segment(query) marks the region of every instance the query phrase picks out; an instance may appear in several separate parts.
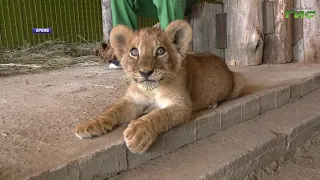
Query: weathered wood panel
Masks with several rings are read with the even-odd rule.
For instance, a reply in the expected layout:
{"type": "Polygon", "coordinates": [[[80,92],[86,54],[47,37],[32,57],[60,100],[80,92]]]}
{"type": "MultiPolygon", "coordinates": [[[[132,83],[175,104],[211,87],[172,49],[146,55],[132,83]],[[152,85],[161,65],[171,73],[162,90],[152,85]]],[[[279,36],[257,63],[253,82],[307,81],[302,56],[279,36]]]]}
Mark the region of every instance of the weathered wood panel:
{"type": "Polygon", "coordinates": [[[199,3],[195,5],[194,5],[192,13],[190,17],[190,21],[193,29],[193,42],[192,46],[194,52],[209,52],[214,54],[224,59],[224,53],[225,55],[224,49],[221,49],[217,48],[217,38],[216,40],[217,30],[216,28],[217,24],[216,19],[216,15],[223,12],[223,5],[221,4],[199,3]]]}
{"type": "Polygon", "coordinates": [[[227,48],[225,51],[225,62],[229,65],[236,65],[234,60],[232,59],[235,55],[233,50],[232,52],[232,49],[235,49],[234,38],[235,36],[233,35],[235,30],[234,31],[235,26],[233,24],[235,15],[233,15],[231,7],[229,7],[229,1],[234,1],[232,0],[224,0],[224,12],[227,13],[227,48]]]}
{"type": "Polygon", "coordinates": [[[214,54],[218,56],[224,60],[225,58],[225,49],[222,49],[217,46],[218,42],[222,43],[225,39],[221,33],[224,31],[226,31],[223,26],[223,19],[220,18],[221,21],[219,23],[217,20],[217,14],[223,13],[223,5],[221,4],[210,4],[209,7],[210,12],[209,13],[210,17],[209,18],[209,52],[214,54]],[[217,36],[220,31],[220,37],[217,36]]]}
{"type": "Polygon", "coordinates": [[[210,10],[209,3],[199,3],[194,5],[192,11],[192,15],[190,16],[191,20],[190,19],[193,30],[193,51],[196,52],[209,52],[209,28],[208,30],[209,24],[209,16],[210,10]]]}
{"type": "Polygon", "coordinates": [[[273,1],[265,1],[267,2],[263,2],[263,30],[264,34],[268,34],[273,33],[275,32],[274,21],[274,14],[273,1]]]}
{"type": "Polygon", "coordinates": [[[292,62],[292,17],[288,18],[290,19],[285,18],[284,13],[287,10],[293,10],[293,0],[273,0],[274,16],[275,28],[275,32],[270,34],[265,34],[265,40],[263,56],[263,62],[266,64],[280,64],[292,62]]]}
{"type": "MultiPolygon", "coordinates": [[[[295,44],[303,38],[303,19],[301,18],[293,18],[292,40],[293,45],[295,44]]],[[[294,0],[293,9],[299,9],[297,8],[301,7],[301,0],[294,0]]]]}
{"type": "Polygon", "coordinates": [[[299,39],[301,40],[297,42],[293,47],[293,61],[296,62],[302,62],[300,63],[304,62],[304,50],[303,41],[304,43],[303,39],[299,39]]]}
{"type": "Polygon", "coordinates": [[[225,13],[218,13],[220,14],[216,14],[216,25],[215,23],[216,31],[216,41],[216,48],[221,49],[226,49],[227,47],[227,34],[226,36],[227,28],[227,14],[225,13]]]}
{"type": "Polygon", "coordinates": [[[310,10],[313,10],[317,13],[315,17],[308,19],[310,18],[303,18],[303,24],[304,54],[304,59],[306,63],[320,63],[320,15],[319,17],[320,1],[318,0],[301,0],[301,6],[306,8],[310,8],[310,10]]]}
{"type": "Polygon", "coordinates": [[[261,1],[255,0],[248,0],[244,1],[234,0],[224,0],[225,7],[225,11],[227,14],[228,47],[226,50],[226,63],[230,65],[243,66],[247,66],[258,65],[262,63],[263,44],[264,40],[262,30],[263,32],[262,6],[261,1]]]}
{"type": "MultiPolygon", "coordinates": [[[[303,43],[304,45],[303,34],[303,19],[301,18],[293,18],[292,36],[293,50],[293,61],[296,62],[304,62],[304,50],[303,43]]],[[[293,3],[294,9],[299,9],[301,6],[301,0],[294,0],[294,5],[293,3]]]]}
{"type": "Polygon", "coordinates": [[[103,32],[103,39],[106,43],[108,41],[110,37],[110,33],[112,29],[113,25],[112,24],[112,12],[111,7],[110,0],[101,0],[102,10],[102,16],[103,32]]]}

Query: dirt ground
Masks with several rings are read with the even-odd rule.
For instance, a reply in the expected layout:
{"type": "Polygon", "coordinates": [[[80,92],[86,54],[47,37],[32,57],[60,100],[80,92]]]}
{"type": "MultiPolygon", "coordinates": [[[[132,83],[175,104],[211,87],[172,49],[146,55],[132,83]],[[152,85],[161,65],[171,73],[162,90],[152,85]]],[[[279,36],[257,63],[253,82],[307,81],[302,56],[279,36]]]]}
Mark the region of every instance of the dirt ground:
{"type": "MultiPolygon", "coordinates": [[[[6,179],[16,179],[41,172],[48,169],[53,168],[105,148],[122,140],[122,135],[123,127],[118,128],[104,136],[90,140],[79,140],[73,133],[73,129],[75,125],[96,115],[116,99],[123,95],[125,91],[129,81],[121,70],[109,70],[106,65],[66,68],[61,68],[57,70],[43,72],[35,74],[28,74],[16,75],[5,77],[0,77],[0,175],[6,179]]],[[[313,64],[309,65],[301,64],[287,64],[285,65],[265,65],[244,68],[232,67],[233,70],[243,72],[248,79],[249,83],[260,89],[283,84],[289,80],[297,78],[305,77],[311,74],[320,72],[320,64],[313,64]]]]}

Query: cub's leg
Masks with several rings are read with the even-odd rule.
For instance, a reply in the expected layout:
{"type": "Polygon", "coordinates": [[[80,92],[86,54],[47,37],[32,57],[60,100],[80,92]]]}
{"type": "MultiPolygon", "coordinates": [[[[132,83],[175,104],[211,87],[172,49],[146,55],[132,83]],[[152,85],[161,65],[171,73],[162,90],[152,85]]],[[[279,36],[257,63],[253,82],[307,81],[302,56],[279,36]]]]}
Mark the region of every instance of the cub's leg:
{"type": "Polygon", "coordinates": [[[107,132],[107,131],[111,131],[114,126],[126,123],[140,116],[142,112],[142,108],[135,104],[133,99],[129,97],[124,97],[114,103],[98,116],[95,118],[91,120],[78,124],[75,129],[75,135],[81,139],[86,138],[91,138],[95,136],[99,136],[107,132]]]}
{"type": "Polygon", "coordinates": [[[191,105],[174,104],[169,106],[162,109],[157,109],[152,111],[144,116],[130,122],[127,129],[124,132],[124,138],[128,148],[131,152],[136,153],[142,153],[148,150],[148,149],[157,139],[159,135],[178,125],[188,122],[190,120],[191,110],[191,105]]]}

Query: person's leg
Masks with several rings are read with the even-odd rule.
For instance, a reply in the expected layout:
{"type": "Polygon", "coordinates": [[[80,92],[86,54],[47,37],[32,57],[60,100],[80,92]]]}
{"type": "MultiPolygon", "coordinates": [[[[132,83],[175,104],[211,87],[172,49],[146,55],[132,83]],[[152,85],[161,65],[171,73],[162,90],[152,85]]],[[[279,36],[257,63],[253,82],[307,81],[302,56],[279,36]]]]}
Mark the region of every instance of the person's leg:
{"type": "Polygon", "coordinates": [[[128,26],[135,30],[139,28],[137,15],[142,16],[148,18],[159,19],[161,22],[161,27],[164,28],[171,22],[180,19],[184,19],[184,15],[189,13],[193,4],[197,3],[200,0],[111,0],[113,27],[119,24],[123,24],[128,26]]]}
{"type": "Polygon", "coordinates": [[[157,7],[153,4],[152,0],[135,0],[136,2],[136,9],[137,15],[145,18],[154,19],[158,19],[157,7]]]}
{"type": "MultiPolygon", "coordinates": [[[[125,25],[133,29],[133,30],[137,30],[139,28],[138,23],[138,18],[136,12],[136,0],[111,0],[110,5],[111,3],[112,16],[113,26],[115,26],[121,24],[125,25]]],[[[109,63],[109,68],[121,69],[121,67],[120,63],[117,58],[114,54],[113,50],[110,46],[109,41],[106,43],[102,43],[101,48],[99,48],[98,54],[101,58],[106,59],[109,63]]]]}
{"type": "Polygon", "coordinates": [[[139,28],[138,23],[138,19],[136,11],[137,9],[137,0],[111,0],[112,17],[113,25],[114,26],[121,24],[125,25],[133,29],[133,30],[137,30],[139,28]]]}
{"type": "Polygon", "coordinates": [[[199,1],[197,0],[153,0],[153,2],[156,6],[157,7],[158,17],[160,21],[160,25],[162,29],[164,29],[168,26],[170,22],[177,20],[184,20],[184,16],[190,13],[192,5],[193,5],[199,1]]]}
{"type": "Polygon", "coordinates": [[[160,21],[160,25],[162,29],[165,29],[168,25],[170,22],[181,19],[182,21],[184,18],[184,14],[186,6],[186,1],[184,0],[153,0],[153,2],[156,6],[157,7],[158,15],[160,21]]]}

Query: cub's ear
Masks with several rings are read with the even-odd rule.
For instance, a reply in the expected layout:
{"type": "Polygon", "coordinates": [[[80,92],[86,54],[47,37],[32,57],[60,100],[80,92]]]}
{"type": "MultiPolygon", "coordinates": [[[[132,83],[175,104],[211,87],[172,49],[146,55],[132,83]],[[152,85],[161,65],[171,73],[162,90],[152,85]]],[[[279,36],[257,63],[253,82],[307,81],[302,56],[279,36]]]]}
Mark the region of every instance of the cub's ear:
{"type": "Polygon", "coordinates": [[[104,51],[107,47],[108,49],[108,44],[104,43],[102,43],[101,46],[103,49],[104,51]]]}
{"type": "Polygon", "coordinates": [[[167,35],[170,39],[171,41],[179,52],[180,54],[184,54],[188,49],[190,41],[191,43],[192,37],[192,30],[191,25],[189,25],[186,21],[182,20],[177,20],[172,22],[168,25],[168,26],[165,31],[167,35]]]}
{"type": "Polygon", "coordinates": [[[129,43],[131,40],[133,36],[133,30],[128,27],[124,25],[116,25],[112,30],[110,36],[110,42],[111,46],[114,50],[114,53],[118,58],[120,61],[122,58],[124,53],[129,51],[129,43]]]}

